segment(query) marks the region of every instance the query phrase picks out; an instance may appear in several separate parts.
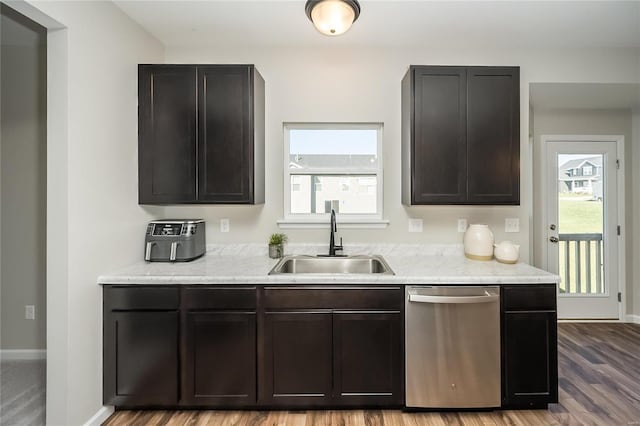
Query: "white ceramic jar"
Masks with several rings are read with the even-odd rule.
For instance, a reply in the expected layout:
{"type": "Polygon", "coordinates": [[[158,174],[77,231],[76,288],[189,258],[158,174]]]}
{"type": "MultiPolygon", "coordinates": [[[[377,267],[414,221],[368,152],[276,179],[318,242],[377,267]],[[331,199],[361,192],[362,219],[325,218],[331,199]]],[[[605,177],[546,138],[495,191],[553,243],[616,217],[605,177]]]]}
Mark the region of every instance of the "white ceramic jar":
{"type": "Polygon", "coordinates": [[[494,240],[493,234],[487,225],[483,224],[471,224],[466,231],[464,235],[464,251],[467,258],[475,260],[490,260],[493,258],[494,240]]]}
{"type": "Polygon", "coordinates": [[[509,241],[504,241],[494,245],[494,253],[496,260],[502,263],[513,264],[517,263],[519,256],[519,245],[514,244],[509,241]]]}

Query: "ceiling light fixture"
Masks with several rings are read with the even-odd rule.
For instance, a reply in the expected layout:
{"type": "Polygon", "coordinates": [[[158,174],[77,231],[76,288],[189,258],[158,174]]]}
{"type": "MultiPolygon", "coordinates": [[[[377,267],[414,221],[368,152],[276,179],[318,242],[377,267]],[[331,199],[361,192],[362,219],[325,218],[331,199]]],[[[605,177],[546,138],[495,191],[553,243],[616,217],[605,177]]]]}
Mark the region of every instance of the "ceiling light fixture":
{"type": "Polygon", "coordinates": [[[345,33],[357,19],[360,14],[360,6],[358,0],[307,0],[305,7],[305,11],[307,16],[312,22],[318,31],[329,36],[335,36],[345,33]]]}

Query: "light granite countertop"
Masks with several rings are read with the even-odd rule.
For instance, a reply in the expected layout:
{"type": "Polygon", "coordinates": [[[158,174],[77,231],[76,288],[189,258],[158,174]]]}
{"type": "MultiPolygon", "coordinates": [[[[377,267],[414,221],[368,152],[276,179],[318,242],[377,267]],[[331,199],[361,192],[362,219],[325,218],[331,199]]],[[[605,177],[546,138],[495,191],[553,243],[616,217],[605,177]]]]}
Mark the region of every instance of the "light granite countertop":
{"type": "MultiPolygon", "coordinates": [[[[515,284],[558,283],[560,277],[524,263],[509,265],[491,261],[478,261],[465,259],[461,245],[375,244],[352,244],[345,248],[345,254],[375,254],[382,255],[396,275],[358,274],[331,274],[267,275],[277,261],[267,256],[267,247],[262,244],[219,244],[208,246],[206,255],[193,261],[180,263],[139,262],[115,272],[99,276],[97,282],[102,285],[113,284],[171,285],[182,284],[194,285],[199,284],[219,285],[248,284],[443,284],[515,284]]],[[[314,244],[293,244],[286,247],[286,254],[317,254],[327,252],[326,245],[314,244]]]]}

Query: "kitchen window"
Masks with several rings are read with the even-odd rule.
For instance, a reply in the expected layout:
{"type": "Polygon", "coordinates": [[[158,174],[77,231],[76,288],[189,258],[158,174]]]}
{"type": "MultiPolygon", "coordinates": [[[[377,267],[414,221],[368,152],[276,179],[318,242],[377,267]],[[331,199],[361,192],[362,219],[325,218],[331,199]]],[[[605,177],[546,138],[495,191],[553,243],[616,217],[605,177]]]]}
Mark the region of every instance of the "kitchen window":
{"type": "Polygon", "coordinates": [[[326,227],[331,209],[336,211],[338,224],[344,227],[385,227],[388,223],[382,216],[383,195],[382,162],[382,124],[378,123],[348,124],[342,123],[284,123],[284,219],[277,222],[282,228],[299,227],[326,227]]]}

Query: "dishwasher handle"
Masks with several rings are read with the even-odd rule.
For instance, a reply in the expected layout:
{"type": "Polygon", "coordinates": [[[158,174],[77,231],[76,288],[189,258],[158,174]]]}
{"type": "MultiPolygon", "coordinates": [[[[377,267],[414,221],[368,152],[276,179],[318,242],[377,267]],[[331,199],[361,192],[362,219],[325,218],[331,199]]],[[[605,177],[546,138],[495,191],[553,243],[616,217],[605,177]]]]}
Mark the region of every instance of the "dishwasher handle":
{"type": "Polygon", "coordinates": [[[409,294],[409,302],[428,303],[451,304],[464,304],[487,303],[499,301],[499,295],[486,293],[488,294],[481,296],[439,296],[425,295],[409,294]]]}

